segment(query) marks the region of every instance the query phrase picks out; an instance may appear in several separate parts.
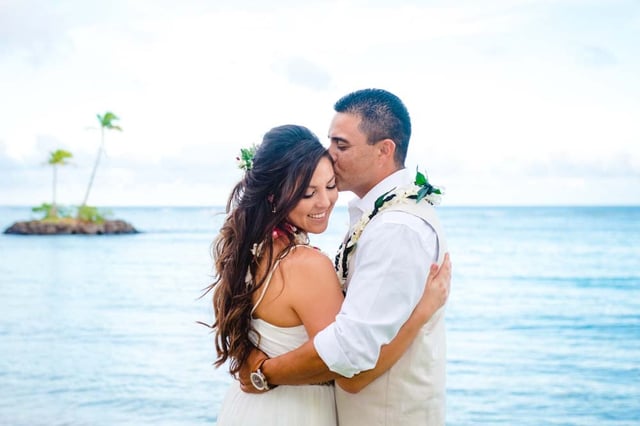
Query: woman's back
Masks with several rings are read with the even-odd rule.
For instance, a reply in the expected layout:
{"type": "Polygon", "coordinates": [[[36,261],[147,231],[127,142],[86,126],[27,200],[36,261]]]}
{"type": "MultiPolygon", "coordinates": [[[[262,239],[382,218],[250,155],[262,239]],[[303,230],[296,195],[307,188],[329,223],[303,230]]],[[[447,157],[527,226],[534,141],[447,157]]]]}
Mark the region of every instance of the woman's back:
{"type": "MultiPolygon", "coordinates": [[[[252,312],[252,317],[262,319],[273,325],[284,327],[291,327],[304,325],[311,338],[318,331],[331,322],[339,310],[342,299],[337,278],[330,259],[319,250],[308,245],[299,244],[289,248],[285,248],[279,245],[274,245],[274,251],[280,249],[281,258],[275,261],[266,273],[266,280],[262,287],[255,293],[253,298],[254,306],[252,312]],[[316,300],[314,304],[323,307],[323,318],[326,324],[316,330],[309,311],[313,310],[313,304],[308,304],[308,295],[318,294],[322,296],[322,300],[316,300]]],[[[267,269],[264,264],[259,269],[263,271],[267,269]]]]}
{"type": "MultiPolygon", "coordinates": [[[[327,270],[334,282],[326,287],[337,286],[337,279],[329,259],[319,251],[307,246],[296,246],[267,272],[267,279],[255,296],[252,323],[255,333],[250,334],[251,341],[271,358],[298,348],[310,339],[309,329],[315,335],[322,323],[332,321],[331,313],[326,313],[327,307],[321,300],[317,302],[325,311],[326,320],[317,320],[312,311],[316,309],[308,303],[304,294],[308,293],[317,294],[318,289],[317,278],[326,279],[327,270]]],[[[303,424],[313,426],[335,426],[337,421],[333,385],[279,386],[263,394],[248,394],[241,391],[238,383],[234,383],[228,391],[218,418],[218,425],[256,425],[291,426],[303,424]]],[[[334,309],[339,309],[339,303],[334,309]]]]}

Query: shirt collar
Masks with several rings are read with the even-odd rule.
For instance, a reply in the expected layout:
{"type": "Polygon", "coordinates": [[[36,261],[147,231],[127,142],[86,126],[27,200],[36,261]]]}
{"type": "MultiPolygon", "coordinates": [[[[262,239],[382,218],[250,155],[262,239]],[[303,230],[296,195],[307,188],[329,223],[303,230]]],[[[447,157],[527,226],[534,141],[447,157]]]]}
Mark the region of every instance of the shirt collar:
{"type": "Polygon", "coordinates": [[[401,169],[388,176],[372,188],[363,198],[355,197],[348,203],[348,207],[350,219],[350,227],[353,227],[364,213],[373,210],[376,201],[380,196],[393,189],[399,186],[405,185],[411,182],[411,177],[410,172],[406,169],[401,169]]]}

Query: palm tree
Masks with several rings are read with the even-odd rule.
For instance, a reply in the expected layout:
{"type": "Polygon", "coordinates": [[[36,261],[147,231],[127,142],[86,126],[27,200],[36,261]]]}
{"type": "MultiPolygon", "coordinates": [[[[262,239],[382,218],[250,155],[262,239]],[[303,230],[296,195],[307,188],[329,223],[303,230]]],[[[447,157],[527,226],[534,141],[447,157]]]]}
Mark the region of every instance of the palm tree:
{"type": "Polygon", "coordinates": [[[53,198],[51,207],[48,214],[49,217],[57,217],[56,191],[57,185],[57,170],[58,166],[63,166],[69,164],[68,159],[72,158],[72,154],[66,150],[58,149],[58,150],[50,152],[50,155],[47,164],[51,165],[53,169],[53,198]]]}
{"type": "Polygon", "coordinates": [[[101,142],[92,172],[84,199],[80,207],[86,206],[88,199],[90,191],[92,187],[96,171],[98,167],[102,154],[104,150],[104,139],[105,129],[109,130],[113,130],[122,131],[121,127],[114,124],[115,121],[120,119],[116,115],[111,112],[106,112],[103,117],[97,113],[97,118],[100,123],[101,129],[101,142]]]}

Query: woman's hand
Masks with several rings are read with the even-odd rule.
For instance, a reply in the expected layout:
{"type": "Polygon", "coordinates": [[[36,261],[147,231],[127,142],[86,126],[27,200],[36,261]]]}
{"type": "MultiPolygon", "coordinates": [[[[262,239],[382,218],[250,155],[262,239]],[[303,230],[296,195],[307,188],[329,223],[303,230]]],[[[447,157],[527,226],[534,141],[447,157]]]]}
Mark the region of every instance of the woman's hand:
{"type": "Polygon", "coordinates": [[[382,346],[380,356],[374,369],[363,372],[351,378],[337,378],[336,383],[344,390],[350,393],[357,393],[393,366],[404,353],[423,327],[442,306],[446,303],[449,293],[451,277],[451,263],[447,252],[440,268],[435,263],[431,266],[423,294],[408,320],[403,325],[393,340],[388,344],[382,346]]]}

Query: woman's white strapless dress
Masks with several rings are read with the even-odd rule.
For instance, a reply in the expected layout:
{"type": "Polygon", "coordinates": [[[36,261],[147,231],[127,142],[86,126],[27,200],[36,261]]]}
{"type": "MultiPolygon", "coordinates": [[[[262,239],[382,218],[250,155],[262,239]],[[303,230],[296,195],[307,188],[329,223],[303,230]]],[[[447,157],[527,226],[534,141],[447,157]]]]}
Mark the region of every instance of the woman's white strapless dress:
{"type": "MultiPolygon", "coordinates": [[[[238,382],[233,382],[224,399],[217,420],[217,426],[337,426],[337,420],[334,390],[334,385],[320,385],[280,386],[261,394],[248,394],[241,391],[238,382]]],[[[257,347],[272,358],[295,349],[307,342],[309,338],[303,325],[291,327],[281,327],[275,326],[263,320],[254,318],[251,323],[260,337],[259,342],[254,341],[257,347]]],[[[263,296],[272,274],[270,274],[264,286],[263,296]]],[[[278,266],[276,262],[271,272],[278,266]]],[[[260,303],[262,296],[256,305],[260,303]]]]}

